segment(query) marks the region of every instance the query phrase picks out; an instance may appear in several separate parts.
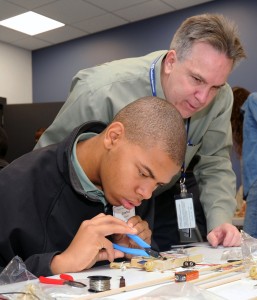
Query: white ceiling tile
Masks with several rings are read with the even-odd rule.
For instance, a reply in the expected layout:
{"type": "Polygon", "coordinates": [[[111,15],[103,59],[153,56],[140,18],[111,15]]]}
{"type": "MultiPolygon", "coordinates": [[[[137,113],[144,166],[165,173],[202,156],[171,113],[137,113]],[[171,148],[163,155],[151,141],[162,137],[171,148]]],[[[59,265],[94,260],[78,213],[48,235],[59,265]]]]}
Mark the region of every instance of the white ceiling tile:
{"type": "Polygon", "coordinates": [[[35,50],[37,49],[46,47],[52,45],[51,43],[48,43],[44,41],[42,41],[36,38],[29,36],[27,38],[14,41],[9,44],[11,44],[16,46],[19,47],[30,50],[35,50]]]}
{"type": "Polygon", "coordinates": [[[90,32],[87,32],[74,28],[70,26],[65,26],[54,30],[53,30],[43,33],[37,35],[36,37],[42,40],[55,44],[70,40],[80,37],[85,36],[90,32]]]}
{"type": "Polygon", "coordinates": [[[7,0],[10,2],[18,5],[25,8],[30,9],[30,10],[43,5],[48,4],[52,2],[54,2],[57,0],[7,0]]]}
{"type": "Polygon", "coordinates": [[[93,4],[110,12],[113,12],[117,10],[130,7],[134,5],[137,5],[143,2],[150,1],[148,0],[83,0],[85,1],[93,4]]]}
{"type": "Polygon", "coordinates": [[[95,17],[91,19],[80,22],[73,24],[75,26],[88,32],[93,33],[101,31],[108,29],[126,24],[128,22],[121,18],[111,14],[107,13],[98,17],[95,17]]]}
{"type": "Polygon", "coordinates": [[[90,34],[119,26],[132,22],[141,20],[173,11],[173,9],[180,9],[215,0],[0,0],[0,20],[14,16],[31,10],[38,13],[66,24],[66,26],[61,28],[44,33],[31,37],[23,33],[6,28],[0,25],[0,41],[13,44],[17,43],[17,46],[32,50],[37,49],[62,42],[67,41],[90,34]]]}
{"type": "Polygon", "coordinates": [[[23,8],[8,2],[3,0],[0,0],[0,20],[1,20],[12,17],[16,15],[22,14],[22,13],[26,12],[26,9],[23,8]]]}
{"type": "Polygon", "coordinates": [[[116,11],[115,14],[116,14],[130,21],[134,21],[141,20],[148,18],[166,13],[167,13],[174,10],[172,7],[158,0],[153,0],[151,1],[145,2],[128,8],[116,11]]]}
{"type": "Polygon", "coordinates": [[[43,6],[34,10],[36,12],[45,16],[49,17],[66,24],[70,24],[89,18],[95,17],[105,13],[105,11],[81,0],[59,0],[52,3],[43,6]]]}
{"type": "Polygon", "coordinates": [[[161,0],[176,9],[182,9],[188,7],[194,6],[200,4],[212,1],[214,0],[161,0]]]}
{"type": "Polygon", "coordinates": [[[28,35],[25,34],[11,29],[7,28],[3,26],[0,26],[0,40],[5,42],[9,42],[17,40],[22,38],[26,38],[28,35]]]}

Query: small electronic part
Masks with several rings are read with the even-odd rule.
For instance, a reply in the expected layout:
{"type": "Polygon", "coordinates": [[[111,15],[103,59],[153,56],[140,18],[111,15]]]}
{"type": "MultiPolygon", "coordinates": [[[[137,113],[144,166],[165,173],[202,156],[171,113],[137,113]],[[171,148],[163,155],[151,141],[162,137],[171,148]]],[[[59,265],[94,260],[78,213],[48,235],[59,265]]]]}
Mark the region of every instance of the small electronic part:
{"type": "Polygon", "coordinates": [[[257,266],[255,265],[251,267],[249,272],[250,278],[256,280],[257,278],[257,266]]]}
{"type": "Polygon", "coordinates": [[[184,261],[182,267],[184,268],[193,267],[197,264],[193,261],[187,260],[189,261],[184,261]]]}
{"type": "Polygon", "coordinates": [[[119,286],[121,288],[126,286],[125,279],[123,276],[121,276],[119,286]]]}
{"type": "Polygon", "coordinates": [[[175,272],[175,282],[184,282],[193,280],[199,278],[199,271],[195,270],[187,270],[183,271],[175,272]]]}
{"type": "Polygon", "coordinates": [[[241,260],[237,259],[228,259],[227,261],[228,263],[235,262],[239,262],[240,264],[241,260]]]}

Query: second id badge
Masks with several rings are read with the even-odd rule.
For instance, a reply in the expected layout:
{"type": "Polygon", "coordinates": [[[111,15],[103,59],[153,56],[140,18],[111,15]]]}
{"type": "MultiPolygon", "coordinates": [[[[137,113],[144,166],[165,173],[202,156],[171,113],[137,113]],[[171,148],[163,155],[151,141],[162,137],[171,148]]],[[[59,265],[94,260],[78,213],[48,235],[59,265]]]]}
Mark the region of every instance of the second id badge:
{"type": "Polygon", "coordinates": [[[184,229],[195,228],[196,226],[195,215],[194,211],[193,198],[193,194],[191,193],[184,193],[179,195],[175,195],[175,204],[177,216],[178,225],[178,229],[184,229]]]}

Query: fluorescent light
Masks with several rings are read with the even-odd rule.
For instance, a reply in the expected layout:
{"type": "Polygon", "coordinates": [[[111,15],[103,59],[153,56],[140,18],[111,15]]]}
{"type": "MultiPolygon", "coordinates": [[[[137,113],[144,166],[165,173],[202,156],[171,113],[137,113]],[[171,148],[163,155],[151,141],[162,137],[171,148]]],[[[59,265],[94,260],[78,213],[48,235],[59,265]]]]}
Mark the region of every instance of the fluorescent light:
{"type": "Polygon", "coordinates": [[[25,33],[29,35],[34,35],[54,29],[64,26],[65,24],[62,23],[49,18],[39,14],[30,11],[23,14],[18,15],[14,17],[9,18],[0,22],[0,25],[25,33]]]}

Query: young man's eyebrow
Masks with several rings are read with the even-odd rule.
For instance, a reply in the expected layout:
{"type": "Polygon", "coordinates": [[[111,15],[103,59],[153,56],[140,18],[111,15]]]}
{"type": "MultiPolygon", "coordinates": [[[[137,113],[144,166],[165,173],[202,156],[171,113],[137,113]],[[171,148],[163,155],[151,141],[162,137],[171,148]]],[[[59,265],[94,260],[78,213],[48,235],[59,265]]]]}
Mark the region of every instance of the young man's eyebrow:
{"type": "Polygon", "coordinates": [[[142,169],[143,168],[147,171],[149,175],[152,179],[156,179],[156,178],[151,169],[147,166],[142,164],[141,167],[142,165],[142,169]]]}
{"type": "MultiPolygon", "coordinates": [[[[143,167],[149,174],[149,175],[152,179],[156,179],[156,176],[155,176],[150,168],[144,165],[142,165],[142,169],[143,167]]],[[[168,183],[158,182],[158,186],[159,185],[167,184],[168,183]]]]}

